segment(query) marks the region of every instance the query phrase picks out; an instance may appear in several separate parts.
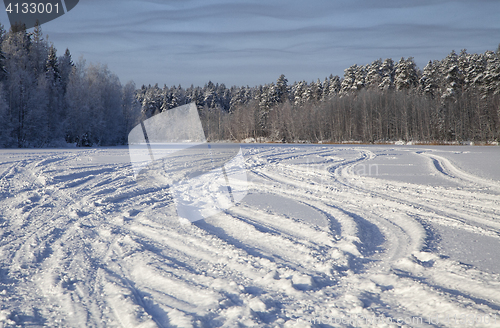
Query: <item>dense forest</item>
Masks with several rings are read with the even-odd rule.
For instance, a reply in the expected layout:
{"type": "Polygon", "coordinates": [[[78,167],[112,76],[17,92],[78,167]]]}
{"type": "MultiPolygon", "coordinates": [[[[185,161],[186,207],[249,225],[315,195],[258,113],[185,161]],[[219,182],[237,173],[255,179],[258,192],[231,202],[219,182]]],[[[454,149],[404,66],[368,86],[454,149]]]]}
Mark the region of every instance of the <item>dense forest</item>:
{"type": "Polygon", "coordinates": [[[141,109],[135,98],[136,87],[132,82],[122,86],[118,78],[104,65],[87,65],[82,58],[75,64],[68,49],[58,58],[55,48],[42,36],[41,26],[36,26],[32,32],[28,32],[23,26],[13,26],[8,33],[0,24],[0,147],[34,147],[63,146],[70,142],[81,146],[100,145],[114,145],[126,143],[128,131],[136,124],[141,109]]]}
{"type": "Polygon", "coordinates": [[[302,81],[289,85],[283,74],[275,82],[257,87],[228,87],[210,82],[203,87],[172,87],[144,86],[135,94],[146,117],[189,102],[196,102],[209,140],[244,140],[250,138],[257,140],[281,142],[385,142],[396,141],[433,142],[500,141],[500,52],[487,51],[483,54],[468,54],[464,49],[459,55],[453,51],[443,60],[431,61],[420,71],[412,58],[402,58],[396,63],[392,59],[378,60],[363,66],[354,65],[346,69],[342,78],[335,76],[309,83],[302,81]]]}
{"type": "Polygon", "coordinates": [[[247,139],[281,142],[387,142],[399,140],[425,142],[500,141],[500,52],[487,51],[483,54],[470,54],[463,50],[458,54],[453,51],[443,60],[431,61],[420,71],[412,58],[402,58],[396,62],[391,59],[380,59],[364,66],[354,65],[346,69],[343,77],[333,76],[308,83],[304,81],[289,83],[283,74],[273,83],[252,87],[228,87],[210,82],[203,86],[184,88],[180,86],[143,86],[138,90],[132,81],[123,86],[116,75],[103,65],[87,65],[82,58],[75,64],[68,49],[62,56],[57,56],[56,49],[43,36],[40,26],[29,32],[21,26],[14,26],[7,32],[0,24],[0,147],[34,147],[61,146],[69,142],[80,146],[126,144],[128,133],[139,121],[183,104],[196,102],[208,140],[241,141],[247,139]]]}

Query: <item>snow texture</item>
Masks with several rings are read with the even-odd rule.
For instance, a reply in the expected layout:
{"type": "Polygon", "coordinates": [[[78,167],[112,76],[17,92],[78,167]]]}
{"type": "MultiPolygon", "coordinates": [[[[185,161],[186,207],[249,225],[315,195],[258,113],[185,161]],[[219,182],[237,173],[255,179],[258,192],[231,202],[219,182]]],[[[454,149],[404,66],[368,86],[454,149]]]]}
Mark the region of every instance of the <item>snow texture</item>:
{"type": "Polygon", "coordinates": [[[257,145],[242,145],[249,194],[236,205],[207,219],[194,222],[179,220],[171,190],[160,183],[137,183],[126,147],[88,149],[0,150],[0,327],[28,326],[95,327],[494,327],[500,327],[500,163],[500,147],[473,147],[257,145]]]}

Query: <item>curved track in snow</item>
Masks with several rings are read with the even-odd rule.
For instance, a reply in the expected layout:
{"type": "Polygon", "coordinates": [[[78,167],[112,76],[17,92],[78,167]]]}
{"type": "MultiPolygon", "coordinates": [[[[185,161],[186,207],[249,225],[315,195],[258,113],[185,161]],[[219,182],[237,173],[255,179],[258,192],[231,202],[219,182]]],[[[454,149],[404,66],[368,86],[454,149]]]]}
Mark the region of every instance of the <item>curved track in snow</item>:
{"type": "MultiPolygon", "coordinates": [[[[126,149],[104,149],[77,151],[3,152],[0,173],[0,323],[5,326],[136,327],[234,327],[239,326],[280,327],[365,327],[382,326],[393,319],[393,326],[404,326],[397,318],[414,318],[411,327],[455,327],[459,318],[500,320],[500,276],[458,262],[439,253],[441,226],[500,240],[500,182],[476,177],[459,169],[449,160],[430,151],[410,150],[428,165],[429,172],[460,186],[456,188],[398,182],[374,176],[356,174],[360,167],[367,168],[380,155],[370,147],[347,147],[256,146],[245,149],[250,195],[240,204],[210,219],[189,224],[178,221],[172,198],[167,188],[143,186],[135,182],[126,149]]],[[[477,327],[491,327],[495,325],[478,322],[477,327]]]]}

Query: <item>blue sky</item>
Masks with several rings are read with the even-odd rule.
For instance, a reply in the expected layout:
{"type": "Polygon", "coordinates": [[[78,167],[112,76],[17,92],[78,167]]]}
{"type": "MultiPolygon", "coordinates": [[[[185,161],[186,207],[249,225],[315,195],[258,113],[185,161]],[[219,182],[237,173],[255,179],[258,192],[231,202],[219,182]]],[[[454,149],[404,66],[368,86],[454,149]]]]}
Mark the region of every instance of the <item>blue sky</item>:
{"type": "MultiPolygon", "coordinates": [[[[331,74],[342,76],[344,69],[353,64],[367,64],[378,58],[414,57],[419,67],[423,68],[429,60],[442,59],[452,50],[460,51],[465,48],[470,52],[482,52],[496,49],[500,41],[500,0],[310,0],[306,1],[286,0],[103,0],[80,0],[79,4],[65,15],[42,26],[43,32],[56,47],[60,56],[69,47],[75,61],[82,55],[89,62],[105,64],[120,77],[122,83],[132,80],[139,86],[143,84],[192,85],[203,85],[209,80],[228,85],[258,85],[275,81],[281,73],[290,81],[323,79],[331,74]]],[[[9,28],[6,12],[1,12],[0,22],[9,28]]]]}

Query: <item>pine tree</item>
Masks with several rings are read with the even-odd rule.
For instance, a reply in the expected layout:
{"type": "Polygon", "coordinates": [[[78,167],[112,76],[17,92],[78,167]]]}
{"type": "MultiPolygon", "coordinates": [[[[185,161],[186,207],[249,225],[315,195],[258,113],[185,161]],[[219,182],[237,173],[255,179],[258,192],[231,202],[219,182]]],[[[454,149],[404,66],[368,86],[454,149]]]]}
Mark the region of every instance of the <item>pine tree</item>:
{"type": "Polygon", "coordinates": [[[262,87],[262,90],[260,94],[259,101],[259,106],[262,112],[267,112],[272,108],[275,103],[276,105],[276,95],[277,95],[276,91],[276,87],[274,83],[270,83],[272,84],[267,84],[262,87]]]}
{"type": "Polygon", "coordinates": [[[401,58],[396,66],[395,75],[395,85],[398,90],[410,90],[418,85],[418,75],[415,63],[412,56],[407,59],[401,58]]]}
{"type": "Polygon", "coordinates": [[[142,101],[141,106],[142,104],[142,110],[144,117],[148,118],[161,112],[163,103],[161,93],[163,92],[159,88],[157,83],[152,87],[146,88],[142,101]]]}
{"type": "Polygon", "coordinates": [[[498,55],[493,52],[489,51],[485,53],[487,62],[486,69],[484,75],[483,82],[484,80],[483,87],[483,96],[485,97],[489,95],[493,95],[500,94],[500,59],[498,55]]]}
{"type": "Polygon", "coordinates": [[[203,104],[207,106],[207,107],[211,109],[215,108],[216,100],[215,85],[210,81],[204,86],[203,91],[203,104]]]}
{"type": "Polygon", "coordinates": [[[230,89],[228,89],[224,83],[220,84],[217,90],[218,106],[218,108],[225,112],[228,112],[230,107],[230,102],[231,98],[230,89]]]}
{"type": "Polygon", "coordinates": [[[245,102],[245,90],[242,88],[234,88],[232,91],[232,95],[230,103],[230,107],[229,111],[230,113],[234,113],[235,109],[241,107],[245,102]]]}
{"type": "Polygon", "coordinates": [[[325,79],[322,84],[322,89],[323,91],[321,99],[323,101],[327,100],[330,96],[330,83],[329,79],[325,77],[325,79]]]}
{"type": "Polygon", "coordinates": [[[304,84],[303,92],[301,96],[303,102],[307,103],[312,101],[315,100],[315,95],[313,90],[315,87],[315,83],[313,82],[310,84],[304,84]]]}
{"type": "Polygon", "coordinates": [[[306,86],[306,82],[305,81],[301,81],[297,83],[295,83],[292,87],[293,99],[293,103],[296,105],[303,103],[303,94],[306,86]]]}
{"type": "Polygon", "coordinates": [[[429,61],[429,63],[424,67],[422,75],[420,79],[420,86],[423,94],[433,98],[439,93],[440,83],[439,79],[440,77],[439,66],[439,62],[435,61],[429,61]]]}
{"type": "Polygon", "coordinates": [[[312,82],[311,85],[312,96],[315,101],[320,101],[323,97],[323,86],[319,78],[318,78],[316,82],[312,82]]]}
{"type": "Polygon", "coordinates": [[[341,89],[341,82],[339,76],[333,76],[331,75],[329,79],[329,96],[332,97],[338,95],[341,89]]]}
{"type": "Polygon", "coordinates": [[[359,65],[355,64],[344,70],[344,77],[341,83],[341,89],[340,91],[342,95],[346,95],[349,94],[354,91],[357,90],[356,78],[356,74],[358,70],[358,66],[359,65]]]}
{"type": "Polygon", "coordinates": [[[460,92],[464,83],[463,74],[459,67],[459,57],[453,50],[441,63],[441,73],[443,77],[442,84],[442,98],[445,100],[451,100],[456,101],[457,94],[460,92]]]}
{"type": "Polygon", "coordinates": [[[180,89],[182,88],[177,89],[174,85],[169,91],[170,99],[168,106],[168,109],[176,108],[176,107],[180,106],[182,102],[181,99],[181,93],[180,89]]]}
{"type": "Polygon", "coordinates": [[[355,91],[358,91],[364,88],[366,84],[366,67],[364,66],[358,66],[356,71],[355,74],[355,91]]]}
{"type": "Polygon", "coordinates": [[[379,88],[379,86],[382,82],[383,73],[382,72],[382,61],[383,60],[379,59],[375,61],[374,61],[369,65],[367,65],[366,74],[366,86],[369,88],[379,88]]]}
{"type": "Polygon", "coordinates": [[[378,84],[379,89],[384,90],[390,90],[394,88],[394,83],[395,69],[393,60],[389,58],[385,59],[380,68],[381,81],[379,85],[378,84]]]}

